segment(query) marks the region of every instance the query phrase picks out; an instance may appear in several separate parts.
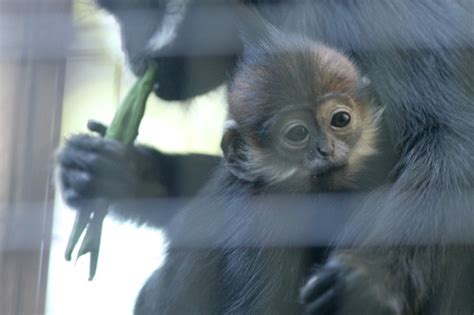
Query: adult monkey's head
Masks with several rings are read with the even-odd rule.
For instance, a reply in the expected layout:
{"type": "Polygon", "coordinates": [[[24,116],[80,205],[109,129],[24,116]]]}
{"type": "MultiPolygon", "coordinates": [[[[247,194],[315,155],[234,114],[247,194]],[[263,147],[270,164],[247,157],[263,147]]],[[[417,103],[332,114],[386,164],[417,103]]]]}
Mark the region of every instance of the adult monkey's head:
{"type": "Polygon", "coordinates": [[[114,16],[120,26],[122,45],[131,69],[137,75],[143,74],[149,63],[153,62],[158,64],[158,71],[156,79],[156,94],[160,97],[167,100],[184,100],[211,90],[224,82],[235,65],[236,56],[240,54],[242,48],[237,29],[235,11],[231,1],[155,0],[95,0],[99,6],[114,16]]]}

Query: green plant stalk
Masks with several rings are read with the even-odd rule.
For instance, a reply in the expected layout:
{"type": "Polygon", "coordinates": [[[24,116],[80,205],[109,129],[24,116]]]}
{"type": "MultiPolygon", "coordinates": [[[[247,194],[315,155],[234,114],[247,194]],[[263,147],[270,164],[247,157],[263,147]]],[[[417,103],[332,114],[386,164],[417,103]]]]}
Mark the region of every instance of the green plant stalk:
{"type": "MultiPolygon", "coordinates": [[[[133,144],[138,134],[139,127],[144,114],[148,97],[152,93],[156,71],[156,65],[149,66],[144,76],[137,80],[116,112],[112,121],[106,132],[105,137],[117,140],[125,144],[133,144]]],[[[102,230],[102,225],[108,209],[110,205],[108,201],[104,200],[100,200],[95,203],[92,209],[82,209],[77,212],[74,225],[70,235],[65,255],[67,261],[71,260],[72,254],[83,231],[87,229],[78,253],[78,258],[86,253],[90,253],[90,258],[89,281],[93,279],[96,273],[102,230]]]]}
{"type": "Polygon", "coordinates": [[[156,72],[156,65],[150,65],[143,77],[136,82],[118,109],[106,133],[106,138],[111,138],[119,141],[125,144],[132,144],[138,135],[138,131],[140,123],[144,115],[147,99],[153,89],[154,79],[156,72]]]}

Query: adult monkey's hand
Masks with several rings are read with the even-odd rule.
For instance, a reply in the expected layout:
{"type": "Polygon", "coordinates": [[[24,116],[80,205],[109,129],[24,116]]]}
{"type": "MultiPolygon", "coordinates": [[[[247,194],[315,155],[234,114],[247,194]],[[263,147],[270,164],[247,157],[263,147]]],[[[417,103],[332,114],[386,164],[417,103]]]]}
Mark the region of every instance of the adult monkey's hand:
{"type": "MultiPolygon", "coordinates": [[[[126,144],[133,144],[138,134],[139,125],[143,117],[148,97],[153,90],[154,78],[156,74],[156,65],[152,64],[148,68],[143,77],[138,80],[129,92],[125,99],[119,107],[113,119],[111,124],[105,133],[105,137],[114,139],[126,144]]],[[[102,199],[95,202],[91,208],[87,209],[82,209],[77,213],[73,228],[71,232],[65,254],[66,260],[71,261],[72,253],[83,231],[86,230],[84,238],[78,252],[78,258],[86,253],[90,253],[90,261],[89,280],[93,279],[96,273],[103,220],[110,205],[109,201],[102,199]]]]}

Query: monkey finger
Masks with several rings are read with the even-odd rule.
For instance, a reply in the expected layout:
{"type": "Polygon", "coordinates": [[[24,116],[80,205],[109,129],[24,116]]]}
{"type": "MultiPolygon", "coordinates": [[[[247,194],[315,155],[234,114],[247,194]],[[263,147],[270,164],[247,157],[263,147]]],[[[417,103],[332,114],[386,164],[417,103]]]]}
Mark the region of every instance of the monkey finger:
{"type": "Polygon", "coordinates": [[[76,156],[79,155],[79,156],[84,155],[95,153],[108,159],[116,160],[122,162],[128,158],[130,149],[129,147],[118,141],[113,139],[94,136],[86,134],[78,134],[73,136],[68,139],[64,148],[59,155],[63,153],[68,151],[77,152],[76,156]]]}
{"type": "Polygon", "coordinates": [[[108,127],[105,125],[97,121],[90,119],[92,120],[88,120],[87,125],[88,130],[92,132],[98,133],[101,137],[104,137],[106,135],[107,129],[108,127]]]}
{"type": "Polygon", "coordinates": [[[62,169],[59,176],[61,188],[63,192],[73,190],[80,194],[85,195],[87,191],[92,184],[93,179],[90,173],[81,170],[75,169],[70,169],[66,170],[62,169]]]}
{"type": "Polygon", "coordinates": [[[301,289],[300,298],[303,303],[307,303],[313,300],[319,296],[323,294],[328,290],[332,288],[335,283],[337,282],[338,274],[335,270],[325,270],[318,273],[310,278],[303,288],[301,289]]]}
{"type": "Polygon", "coordinates": [[[91,151],[83,150],[73,147],[69,147],[57,155],[58,164],[61,168],[61,172],[70,172],[74,170],[79,170],[85,173],[95,174],[95,176],[102,176],[120,179],[124,177],[128,177],[131,175],[126,172],[131,171],[130,168],[124,167],[125,159],[119,157],[112,154],[108,155],[108,153],[104,151],[91,151]]]}
{"type": "Polygon", "coordinates": [[[333,288],[325,292],[319,297],[314,301],[305,305],[305,309],[304,310],[305,314],[330,314],[334,313],[338,303],[338,296],[339,294],[337,289],[333,288]]]}

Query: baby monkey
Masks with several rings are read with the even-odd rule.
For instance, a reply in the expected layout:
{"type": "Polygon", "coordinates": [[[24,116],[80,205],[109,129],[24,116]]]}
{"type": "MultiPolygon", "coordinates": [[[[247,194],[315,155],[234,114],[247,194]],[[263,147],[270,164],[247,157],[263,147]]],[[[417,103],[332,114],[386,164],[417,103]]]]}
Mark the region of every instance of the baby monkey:
{"type": "Polygon", "coordinates": [[[368,92],[369,80],[361,76],[355,65],[344,55],[320,43],[305,38],[281,37],[275,35],[255,46],[241,60],[233,81],[228,88],[229,116],[221,145],[228,168],[237,178],[256,183],[260,187],[274,191],[295,192],[350,190],[357,187],[355,176],[375,152],[377,129],[382,111],[373,105],[368,92]]]}

